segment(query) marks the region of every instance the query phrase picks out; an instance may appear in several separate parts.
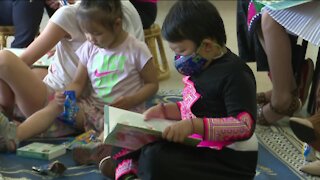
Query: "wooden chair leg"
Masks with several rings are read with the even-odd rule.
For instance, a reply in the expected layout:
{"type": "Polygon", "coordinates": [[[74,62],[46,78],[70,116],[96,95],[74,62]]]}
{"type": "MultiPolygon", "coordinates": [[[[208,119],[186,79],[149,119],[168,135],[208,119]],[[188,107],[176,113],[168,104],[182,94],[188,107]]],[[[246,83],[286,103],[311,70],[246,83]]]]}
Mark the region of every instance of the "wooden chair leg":
{"type": "Polygon", "coordinates": [[[153,56],[154,62],[154,64],[158,72],[157,71],[158,77],[158,79],[161,80],[168,78],[170,75],[169,67],[168,65],[164,47],[163,44],[159,25],[155,24],[153,25],[152,25],[150,29],[145,30],[145,41],[153,56]],[[158,54],[158,50],[159,52],[159,57],[158,54]]]}
{"type": "Polygon", "coordinates": [[[0,38],[0,50],[2,50],[5,46],[6,48],[6,37],[3,35],[1,35],[0,38]]]}

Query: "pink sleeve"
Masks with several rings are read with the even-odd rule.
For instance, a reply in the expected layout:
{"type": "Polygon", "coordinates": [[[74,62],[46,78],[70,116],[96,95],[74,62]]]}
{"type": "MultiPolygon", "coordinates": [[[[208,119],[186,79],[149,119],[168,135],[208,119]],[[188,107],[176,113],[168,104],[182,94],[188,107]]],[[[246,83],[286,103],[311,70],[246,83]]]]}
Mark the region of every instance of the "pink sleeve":
{"type": "Polygon", "coordinates": [[[205,118],[203,119],[204,127],[204,140],[211,141],[216,141],[220,142],[225,141],[234,141],[243,140],[247,139],[251,137],[254,131],[254,121],[252,117],[249,113],[245,112],[242,112],[237,115],[237,117],[215,118],[205,118]]]}

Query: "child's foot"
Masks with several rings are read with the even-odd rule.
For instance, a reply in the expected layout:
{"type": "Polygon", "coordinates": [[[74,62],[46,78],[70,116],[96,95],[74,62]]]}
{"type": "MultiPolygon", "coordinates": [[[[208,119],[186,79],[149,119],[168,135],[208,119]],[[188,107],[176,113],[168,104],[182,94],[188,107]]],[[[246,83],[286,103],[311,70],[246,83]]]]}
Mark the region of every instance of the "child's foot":
{"type": "Polygon", "coordinates": [[[15,151],[17,147],[18,141],[16,137],[16,130],[17,126],[12,122],[9,122],[8,118],[1,113],[0,114],[0,152],[11,152],[15,151]]]}
{"type": "Polygon", "coordinates": [[[95,146],[94,147],[80,146],[73,149],[73,158],[77,165],[88,165],[93,164],[98,165],[102,159],[108,156],[111,156],[112,146],[110,145],[104,144],[100,144],[95,146]]]}
{"type": "Polygon", "coordinates": [[[99,168],[102,174],[107,177],[114,179],[115,175],[115,173],[116,165],[111,156],[108,156],[104,158],[100,161],[99,166],[99,168]]]}

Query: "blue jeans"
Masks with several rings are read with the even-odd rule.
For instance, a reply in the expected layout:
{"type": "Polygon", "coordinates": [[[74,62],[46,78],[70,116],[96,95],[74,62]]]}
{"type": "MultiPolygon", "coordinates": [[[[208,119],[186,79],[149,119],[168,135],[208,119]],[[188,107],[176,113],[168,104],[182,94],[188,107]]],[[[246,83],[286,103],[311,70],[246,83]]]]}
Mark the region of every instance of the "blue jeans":
{"type": "Polygon", "coordinates": [[[33,41],[39,30],[39,28],[42,18],[44,10],[44,0],[32,0],[32,2],[29,0],[0,0],[0,25],[5,26],[14,26],[15,28],[14,41],[12,42],[11,47],[16,48],[22,48],[26,47],[33,41]]]}

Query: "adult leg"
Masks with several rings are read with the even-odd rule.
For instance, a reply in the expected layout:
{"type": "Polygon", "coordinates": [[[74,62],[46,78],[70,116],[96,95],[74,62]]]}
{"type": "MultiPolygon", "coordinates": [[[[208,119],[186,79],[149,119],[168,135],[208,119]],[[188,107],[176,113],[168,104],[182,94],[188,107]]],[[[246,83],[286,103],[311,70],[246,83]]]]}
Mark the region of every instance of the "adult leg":
{"type": "Polygon", "coordinates": [[[0,25],[3,25],[8,26],[13,25],[12,16],[12,6],[13,2],[11,1],[2,1],[4,0],[0,1],[0,5],[1,9],[0,14],[0,25]]]}
{"type": "Polygon", "coordinates": [[[28,0],[13,0],[13,10],[12,8],[13,23],[15,27],[15,38],[13,42],[12,43],[11,47],[16,48],[22,48],[26,47],[33,41],[35,37],[38,33],[44,10],[44,1],[42,0],[34,0],[31,2],[28,0]]]}
{"type": "MultiPolygon", "coordinates": [[[[279,112],[285,112],[290,109],[294,100],[293,91],[295,91],[297,87],[294,77],[293,72],[291,61],[291,46],[289,37],[284,28],[273,19],[268,13],[263,13],[262,18],[261,25],[263,37],[264,37],[265,47],[266,52],[271,75],[273,88],[272,90],[271,101],[267,105],[263,106],[263,114],[266,120],[270,123],[274,122],[278,120],[284,116],[284,114],[280,114],[275,112],[275,108],[279,112]]],[[[298,108],[294,109],[297,110],[298,108]]]]}
{"type": "Polygon", "coordinates": [[[47,99],[47,88],[40,78],[36,76],[26,64],[15,55],[9,51],[0,51],[0,81],[3,83],[1,87],[4,88],[0,90],[0,92],[2,97],[11,97],[6,100],[11,100],[11,102],[1,102],[0,101],[1,105],[10,104],[13,106],[15,102],[25,116],[29,116],[35,112],[43,107],[47,99]],[[13,103],[12,99],[16,100],[13,103]]]}

